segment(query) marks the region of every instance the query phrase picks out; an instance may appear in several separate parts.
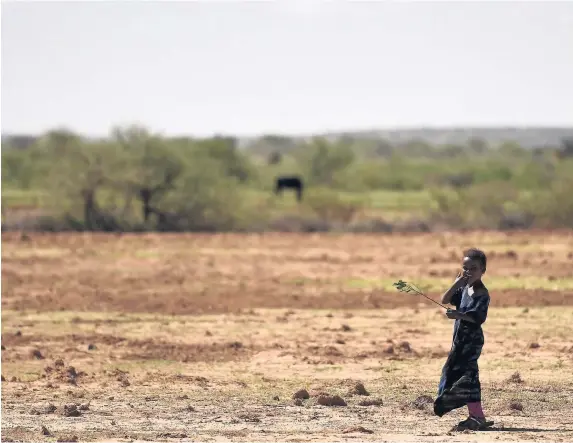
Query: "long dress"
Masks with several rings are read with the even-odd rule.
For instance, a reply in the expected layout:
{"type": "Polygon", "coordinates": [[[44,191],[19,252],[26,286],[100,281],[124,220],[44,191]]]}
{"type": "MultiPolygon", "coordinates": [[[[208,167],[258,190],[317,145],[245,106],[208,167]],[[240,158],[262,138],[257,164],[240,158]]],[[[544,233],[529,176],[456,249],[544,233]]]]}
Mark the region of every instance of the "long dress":
{"type": "Polygon", "coordinates": [[[481,401],[481,387],[479,377],[478,360],[484,344],[484,337],[481,325],[486,321],[490,299],[487,288],[480,281],[473,284],[474,293],[470,296],[468,286],[458,289],[452,297],[451,304],[456,306],[457,311],[471,316],[477,323],[473,323],[459,319],[455,320],[452,345],[448,358],[443,368],[438,390],[438,395],[434,403],[434,413],[440,417],[449,412],[470,403],[481,401]]]}

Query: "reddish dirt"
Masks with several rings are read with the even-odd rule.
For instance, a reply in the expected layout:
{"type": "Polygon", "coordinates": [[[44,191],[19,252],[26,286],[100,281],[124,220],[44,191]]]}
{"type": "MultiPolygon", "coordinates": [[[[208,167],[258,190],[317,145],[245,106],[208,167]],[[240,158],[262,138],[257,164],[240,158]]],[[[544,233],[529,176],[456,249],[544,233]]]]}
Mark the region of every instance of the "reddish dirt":
{"type": "MultiPolygon", "coordinates": [[[[489,256],[487,277],[497,279],[535,277],[559,284],[559,279],[573,279],[573,232],[543,232],[511,233],[465,233],[378,235],[223,234],[213,235],[185,234],[112,235],[98,234],[30,234],[24,242],[16,233],[3,234],[2,309],[53,311],[63,310],[86,311],[150,312],[172,314],[224,313],[254,308],[326,308],[330,309],[391,308],[430,305],[428,301],[419,297],[401,295],[389,288],[375,289],[378,279],[424,279],[453,277],[458,269],[463,249],[476,244],[485,249],[489,256]],[[366,288],[353,288],[352,280],[370,281],[366,288]]],[[[496,289],[492,291],[492,307],[573,305],[573,289],[552,290],[542,287],[496,289]]],[[[427,294],[435,298],[440,294],[434,290],[427,294]]]]}

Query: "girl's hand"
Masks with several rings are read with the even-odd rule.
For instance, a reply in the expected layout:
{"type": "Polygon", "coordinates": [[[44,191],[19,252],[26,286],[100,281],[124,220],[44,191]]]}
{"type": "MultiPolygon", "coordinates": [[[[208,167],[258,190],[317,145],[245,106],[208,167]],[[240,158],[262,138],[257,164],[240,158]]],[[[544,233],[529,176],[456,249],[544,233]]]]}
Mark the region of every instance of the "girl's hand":
{"type": "Polygon", "coordinates": [[[450,319],[458,320],[459,319],[463,321],[467,321],[471,323],[476,323],[476,321],[471,317],[466,314],[460,312],[456,310],[447,309],[446,316],[450,319]]]}
{"type": "Polygon", "coordinates": [[[450,319],[457,319],[459,314],[458,312],[454,310],[448,309],[446,313],[446,316],[450,319]]]}
{"type": "Polygon", "coordinates": [[[457,288],[465,286],[467,284],[468,278],[467,274],[464,272],[458,272],[458,273],[455,281],[454,284],[457,288]]]}

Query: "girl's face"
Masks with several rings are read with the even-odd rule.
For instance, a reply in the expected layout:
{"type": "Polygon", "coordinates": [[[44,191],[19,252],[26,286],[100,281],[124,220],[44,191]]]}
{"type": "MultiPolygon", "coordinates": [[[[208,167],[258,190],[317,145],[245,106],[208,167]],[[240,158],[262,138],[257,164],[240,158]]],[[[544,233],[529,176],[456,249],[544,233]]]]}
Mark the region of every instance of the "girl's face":
{"type": "Polygon", "coordinates": [[[485,271],[482,267],[480,262],[472,259],[468,257],[465,257],[462,263],[463,271],[464,275],[468,280],[468,284],[471,285],[477,281],[480,280],[485,271]]]}

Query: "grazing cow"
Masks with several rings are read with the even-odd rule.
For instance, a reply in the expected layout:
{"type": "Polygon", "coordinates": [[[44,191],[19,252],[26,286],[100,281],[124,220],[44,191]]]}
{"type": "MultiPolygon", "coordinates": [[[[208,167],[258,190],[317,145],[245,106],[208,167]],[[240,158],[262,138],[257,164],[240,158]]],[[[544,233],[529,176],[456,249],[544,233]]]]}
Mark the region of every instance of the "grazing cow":
{"type": "Polygon", "coordinates": [[[301,178],[296,176],[283,176],[276,179],[275,193],[277,194],[282,193],[283,189],[290,188],[296,190],[297,196],[297,200],[300,202],[302,198],[303,187],[303,183],[301,178]]]}

